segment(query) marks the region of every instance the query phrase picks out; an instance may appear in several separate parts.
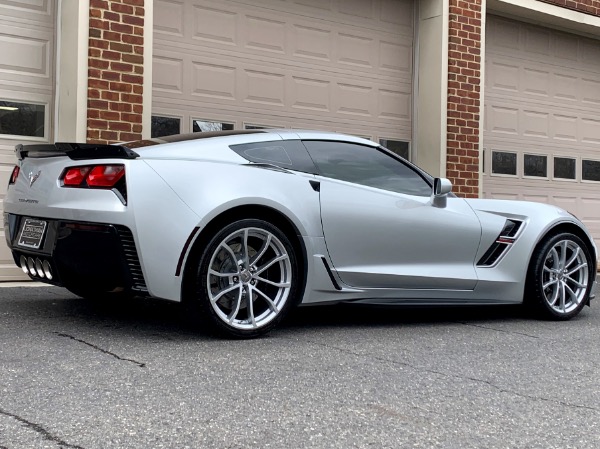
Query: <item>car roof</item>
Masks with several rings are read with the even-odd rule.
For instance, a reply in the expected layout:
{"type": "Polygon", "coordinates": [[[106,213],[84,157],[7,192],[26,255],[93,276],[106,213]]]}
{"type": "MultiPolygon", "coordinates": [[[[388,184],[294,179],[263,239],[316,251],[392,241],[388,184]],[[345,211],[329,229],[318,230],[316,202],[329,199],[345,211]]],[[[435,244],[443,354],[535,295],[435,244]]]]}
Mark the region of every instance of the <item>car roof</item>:
{"type": "Polygon", "coordinates": [[[251,136],[248,141],[291,140],[295,139],[310,140],[338,140],[347,141],[371,145],[376,145],[375,143],[366,139],[356,136],[325,131],[281,129],[260,129],[258,130],[235,130],[221,131],[199,132],[166,136],[122,143],[119,145],[132,149],[138,149],[158,145],[183,142],[211,138],[219,138],[240,136],[242,139],[235,139],[238,143],[242,143],[244,135],[251,136]]]}

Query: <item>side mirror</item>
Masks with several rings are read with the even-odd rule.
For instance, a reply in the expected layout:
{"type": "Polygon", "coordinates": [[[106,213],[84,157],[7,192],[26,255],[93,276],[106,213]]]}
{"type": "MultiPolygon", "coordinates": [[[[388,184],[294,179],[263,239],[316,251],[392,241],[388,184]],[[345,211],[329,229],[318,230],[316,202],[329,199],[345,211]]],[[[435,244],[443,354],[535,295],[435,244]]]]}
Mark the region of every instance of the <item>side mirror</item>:
{"type": "Polygon", "coordinates": [[[433,187],[432,196],[432,206],[440,208],[445,208],[447,203],[447,194],[451,192],[452,188],[452,183],[448,179],[444,178],[435,178],[433,187]]]}

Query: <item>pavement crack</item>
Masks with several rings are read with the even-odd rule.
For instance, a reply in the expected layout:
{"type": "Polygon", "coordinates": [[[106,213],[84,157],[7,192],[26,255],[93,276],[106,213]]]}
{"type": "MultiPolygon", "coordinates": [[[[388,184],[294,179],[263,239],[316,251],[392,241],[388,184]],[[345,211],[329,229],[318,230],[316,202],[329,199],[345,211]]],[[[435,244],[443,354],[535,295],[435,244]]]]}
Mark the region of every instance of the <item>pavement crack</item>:
{"type": "Polygon", "coordinates": [[[598,413],[600,412],[600,408],[570,403],[565,401],[527,394],[499,386],[490,381],[469,376],[445,372],[419,366],[410,363],[378,356],[374,356],[357,352],[347,349],[318,342],[311,340],[305,340],[306,342],[333,350],[356,356],[356,357],[371,358],[378,361],[406,367],[418,371],[425,372],[451,379],[456,379],[465,380],[485,385],[489,387],[497,390],[503,393],[511,394],[526,399],[545,402],[566,407],[578,409],[589,410],[598,413]]]}
{"type": "MultiPolygon", "coordinates": [[[[40,425],[41,424],[34,423],[18,415],[4,410],[0,407],[0,414],[5,416],[10,417],[20,422],[29,428],[40,434],[45,439],[52,442],[57,443],[60,447],[64,448],[79,449],[84,449],[82,446],[70,444],[63,440],[59,437],[50,433],[50,432],[40,425]]],[[[6,447],[0,446],[0,449],[7,449],[6,447]]]]}
{"type": "Polygon", "coordinates": [[[475,324],[466,322],[457,321],[455,322],[462,325],[469,326],[479,328],[487,330],[490,330],[503,333],[519,335],[531,338],[538,339],[541,337],[537,336],[520,332],[505,330],[492,327],[475,324]]]}
{"type": "Polygon", "coordinates": [[[122,357],[114,353],[104,349],[98,346],[80,339],[68,334],[57,332],[52,332],[61,337],[69,338],[70,339],[81,343],[91,347],[103,353],[111,356],[121,361],[125,361],[133,363],[141,368],[145,368],[147,364],[131,359],[122,357]]]}

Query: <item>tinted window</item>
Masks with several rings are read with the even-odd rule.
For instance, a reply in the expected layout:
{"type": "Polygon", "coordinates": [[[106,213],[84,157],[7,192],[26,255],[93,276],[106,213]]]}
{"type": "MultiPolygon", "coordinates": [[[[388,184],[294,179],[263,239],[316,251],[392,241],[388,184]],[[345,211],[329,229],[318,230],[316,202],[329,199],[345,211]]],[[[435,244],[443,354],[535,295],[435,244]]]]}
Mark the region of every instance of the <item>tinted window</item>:
{"type": "Polygon", "coordinates": [[[277,141],[249,143],[249,144],[232,145],[230,148],[242,157],[251,162],[275,165],[282,168],[310,173],[316,173],[316,169],[303,144],[298,140],[277,141]]]}
{"type": "Polygon", "coordinates": [[[492,151],[492,174],[498,174],[517,175],[517,157],[516,153],[508,152],[496,151],[492,151]]]}
{"type": "Polygon", "coordinates": [[[554,177],[564,179],[576,179],[576,160],[572,158],[556,157],[554,159],[554,177]]]}
{"type": "Polygon", "coordinates": [[[172,117],[152,116],[151,121],[151,138],[180,134],[180,119],[172,117]]]}
{"type": "Polygon", "coordinates": [[[193,132],[206,132],[217,131],[232,130],[234,129],[234,125],[230,123],[224,123],[220,122],[208,121],[194,119],[192,129],[193,127],[193,132]]]}
{"type": "Polygon", "coordinates": [[[351,143],[324,141],[304,141],[306,146],[320,173],[324,176],[399,193],[422,196],[431,196],[431,187],[418,172],[396,159],[376,148],[351,143]]]}
{"type": "Polygon", "coordinates": [[[389,139],[380,139],[379,143],[384,147],[398,155],[407,160],[410,160],[410,146],[409,142],[389,139]]]}
{"type": "Polygon", "coordinates": [[[547,177],[547,156],[526,154],[524,156],[524,176],[547,177]]]}
{"type": "Polygon", "coordinates": [[[41,105],[6,101],[0,101],[0,134],[15,135],[37,137],[45,137],[45,132],[44,126],[45,120],[45,106],[41,105]]]}
{"type": "Polygon", "coordinates": [[[590,181],[600,181],[600,161],[592,160],[582,160],[582,179],[590,181]]]}

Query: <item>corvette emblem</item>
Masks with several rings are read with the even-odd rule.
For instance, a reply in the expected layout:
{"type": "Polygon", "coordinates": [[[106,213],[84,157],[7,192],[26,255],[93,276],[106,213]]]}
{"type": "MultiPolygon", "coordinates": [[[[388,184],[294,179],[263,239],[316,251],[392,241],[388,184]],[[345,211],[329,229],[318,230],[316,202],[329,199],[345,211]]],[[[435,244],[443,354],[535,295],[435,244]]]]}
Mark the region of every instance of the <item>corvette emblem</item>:
{"type": "Polygon", "coordinates": [[[28,176],[29,182],[29,186],[32,187],[32,186],[39,177],[41,173],[41,170],[36,173],[30,172],[28,176]]]}

